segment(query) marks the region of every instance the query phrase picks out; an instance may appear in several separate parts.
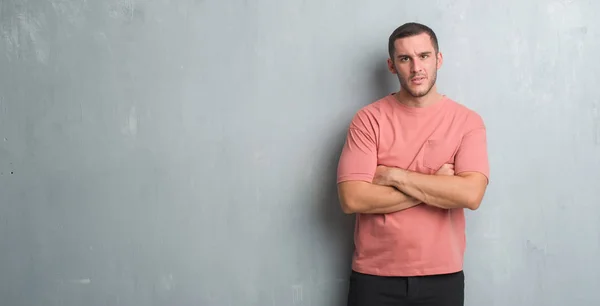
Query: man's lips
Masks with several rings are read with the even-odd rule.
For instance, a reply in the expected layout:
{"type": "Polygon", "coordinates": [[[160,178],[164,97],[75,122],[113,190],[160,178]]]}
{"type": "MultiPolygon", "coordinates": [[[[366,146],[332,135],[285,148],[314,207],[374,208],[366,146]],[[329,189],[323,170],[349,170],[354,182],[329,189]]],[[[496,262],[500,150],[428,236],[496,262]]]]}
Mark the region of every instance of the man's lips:
{"type": "Polygon", "coordinates": [[[411,79],[411,82],[418,85],[422,84],[426,79],[426,77],[422,76],[417,76],[419,77],[415,77],[411,79]]]}

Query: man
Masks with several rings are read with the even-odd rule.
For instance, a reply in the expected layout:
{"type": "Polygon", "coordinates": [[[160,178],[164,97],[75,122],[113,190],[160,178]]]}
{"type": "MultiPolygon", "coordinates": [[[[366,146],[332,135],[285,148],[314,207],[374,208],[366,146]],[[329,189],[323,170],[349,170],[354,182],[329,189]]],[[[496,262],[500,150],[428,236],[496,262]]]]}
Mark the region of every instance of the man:
{"type": "Polygon", "coordinates": [[[343,212],[356,214],[355,243],[348,299],[348,306],[410,305],[455,306],[464,304],[463,256],[465,248],[465,224],[464,209],[476,210],[481,202],[488,183],[489,171],[486,143],[486,129],[481,117],[475,112],[439,93],[436,87],[437,70],[441,67],[443,59],[435,33],[427,26],[416,23],[407,23],[396,29],[390,36],[388,67],[390,72],[397,75],[400,85],[400,90],[368,105],[358,111],[351,122],[338,167],[338,192],[343,212]]]}

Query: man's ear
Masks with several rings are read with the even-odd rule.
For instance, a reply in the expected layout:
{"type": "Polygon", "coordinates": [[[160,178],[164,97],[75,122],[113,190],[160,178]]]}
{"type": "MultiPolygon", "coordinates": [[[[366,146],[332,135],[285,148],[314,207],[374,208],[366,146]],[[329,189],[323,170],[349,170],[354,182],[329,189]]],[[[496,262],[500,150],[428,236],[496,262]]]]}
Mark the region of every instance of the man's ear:
{"type": "Polygon", "coordinates": [[[391,60],[393,59],[388,58],[387,62],[388,68],[389,71],[393,74],[397,74],[396,67],[395,69],[394,62],[391,60]]]}

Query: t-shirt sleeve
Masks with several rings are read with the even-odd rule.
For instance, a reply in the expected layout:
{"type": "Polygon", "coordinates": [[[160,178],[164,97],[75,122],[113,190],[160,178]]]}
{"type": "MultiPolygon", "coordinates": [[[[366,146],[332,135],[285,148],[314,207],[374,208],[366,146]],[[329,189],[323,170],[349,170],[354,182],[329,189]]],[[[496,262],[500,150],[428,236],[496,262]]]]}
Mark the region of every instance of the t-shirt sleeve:
{"type": "Polygon", "coordinates": [[[377,146],[375,129],[377,128],[373,125],[373,120],[363,113],[359,113],[354,118],[351,123],[347,133],[345,143],[342,150],[338,165],[337,176],[337,182],[340,183],[346,181],[356,180],[372,182],[377,166],[377,146]]]}
{"type": "Polygon", "coordinates": [[[458,174],[462,172],[478,172],[484,174],[489,181],[490,171],[488,158],[487,141],[486,128],[483,121],[480,116],[475,114],[468,119],[467,126],[469,126],[468,132],[464,135],[455,157],[455,174],[458,174]]]}

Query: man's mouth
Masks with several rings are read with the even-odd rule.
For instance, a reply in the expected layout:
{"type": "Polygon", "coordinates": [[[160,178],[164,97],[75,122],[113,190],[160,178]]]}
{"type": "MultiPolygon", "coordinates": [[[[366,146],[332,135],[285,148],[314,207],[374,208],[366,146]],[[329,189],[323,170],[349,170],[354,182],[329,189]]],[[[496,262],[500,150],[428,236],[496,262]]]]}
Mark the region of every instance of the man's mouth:
{"type": "Polygon", "coordinates": [[[415,77],[411,79],[411,82],[418,85],[422,84],[426,79],[425,77],[421,76],[417,77],[415,77]]]}

